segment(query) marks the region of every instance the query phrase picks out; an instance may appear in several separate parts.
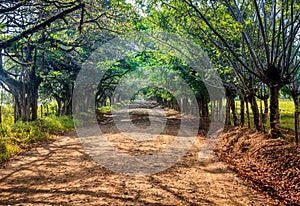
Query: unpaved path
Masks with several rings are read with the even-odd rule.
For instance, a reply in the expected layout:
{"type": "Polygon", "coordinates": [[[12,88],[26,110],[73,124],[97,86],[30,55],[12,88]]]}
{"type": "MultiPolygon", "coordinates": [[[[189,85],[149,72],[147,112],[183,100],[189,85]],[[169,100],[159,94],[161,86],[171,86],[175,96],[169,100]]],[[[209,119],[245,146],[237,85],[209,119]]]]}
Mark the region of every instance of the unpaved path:
{"type": "MultiPolygon", "coordinates": [[[[0,205],[248,205],[273,205],[268,199],[248,186],[213,156],[199,162],[198,154],[205,139],[199,136],[196,142],[186,156],[179,161],[176,165],[162,172],[153,175],[141,176],[131,176],[115,173],[106,169],[96,162],[86,154],[74,132],[59,137],[54,141],[40,146],[15,158],[0,169],[0,205]]],[[[103,123],[102,127],[107,130],[107,135],[114,136],[115,144],[119,141],[117,132],[112,132],[113,126],[109,123],[103,123]]],[[[118,146],[125,148],[124,142],[118,146]]],[[[132,148],[133,143],[129,142],[132,148]]]]}

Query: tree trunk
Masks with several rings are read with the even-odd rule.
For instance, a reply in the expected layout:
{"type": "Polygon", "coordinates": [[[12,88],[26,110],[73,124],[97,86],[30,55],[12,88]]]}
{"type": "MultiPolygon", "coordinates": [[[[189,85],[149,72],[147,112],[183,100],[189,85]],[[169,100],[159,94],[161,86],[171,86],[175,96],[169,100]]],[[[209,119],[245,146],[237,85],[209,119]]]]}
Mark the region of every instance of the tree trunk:
{"type": "Polygon", "coordinates": [[[297,97],[297,95],[292,95],[295,107],[294,118],[294,122],[295,136],[295,140],[297,146],[299,143],[299,136],[298,132],[300,111],[300,97],[297,97]]]}
{"type": "Polygon", "coordinates": [[[30,94],[31,100],[30,98],[31,116],[31,121],[35,121],[38,117],[38,88],[40,84],[40,81],[36,75],[37,61],[37,49],[35,49],[34,52],[34,63],[31,69],[30,74],[30,80],[29,84],[30,86],[29,88],[30,92],[31,96],[30,94]]]}
{"type": "Polygon", "coordinates": [[[224,115],[223,117],[224,114],[220,111],[222,111],[223,103],[222,104],[223,99],[219,99],[221,100],[218,100],[218,121],[222,121],[224,119],[224,115]]]}
{"type": "Polygon", "coordinates": [[[281,135],[280,132],[279,128],[280,126],[279,105],[279,93],[280,87],[277,85],[273,85],[271,86],[270,87],[270,94],[271,92],[270,99],[270,122],[271,132],[272,138],[277,138],[281,135]]]}
{"type": "Polygon", "coordinates": [[[255,96],[253,95],[249,95],[249,100],[253,114],[254,124],[257,131],[260,131],[261,129],[260,119],[259,115],[259,111],[255,96]]]}
{"type": "Polygon", "coordinates": [[[42,119],[43,117],[43,111],[44,113],[43,109],[43,105],[40,105],[41,117],[42,119]]]}
{"type": "Polygon", "coordinates": [[[67,116],[72,115],[72,96],[71,98],[68,102],[68,104],[66,108],[66,112],[65,115],[69,115],[67,116]]]}
{"type": "MultiPolygon", "coordinates": [[[[14,109],[15,107],[14,115],[15,121],[20,120],[27,122],[28,121],[33,121],[37,119],[38,103],[38,88],[42,80],[36,76],[37,53],[36,48],[33,60],[34,63],[31,68],[23,67],[20,77],[23,80],[18,85],[14,85],[13,92],[15,103],[14,109]]],[[[25,51],[26,53],[26,62],[32,62],[32,52],[34,48],[30,45],[28,45],[25,51]]]]}
{"type": "Polygon", "coordinates": [[[264,125],[267,121],[268,113],[269,106],[268,103],[268,100],[269,96],[264,96],[264,100],[263,98],[264,104],[264,111],[263,120],[262,121],[264,125]]]}
{"type": "Polygon", "coordinates": [[[31,110],[31,121],[35,121],[38,117],[38,91],[39,83],[36,84],[35,80],[31,86],[32,86],[31,91],[31,98],[30,102],[31,106],[30,104],[31,110]]]}
{"type": "Polygon", "coordinates": [[[2,124],[2,106],[0,104],[0,124],[2,124]]]}
{"type": "Polygon", "coordinates": [[[241,125],[243,128],[245,121],[245,102],[244,95],[241,95],[240,98],[240,105],[241,103],[240,108],[241,106],[240,115],[240,119],[241,125]]]}
{"type": "Polygon", "coordinates": [[[233,97],[231,97],[230,100],[230,106],[232,111],[234,126],[239,126],[239,122],[237,114],[235,105],[235,101],[233,97]]]}
{"type": "Polygon", "coordinates": [[[69,89],[74,87],[73,86],[65,85],[64,90],[65,90],[65,94],[62,100],[61,98],[62,103],[63,101],[63,105],[61,115],[72,115],[72,97],[73,89],[69,89]]]}
{"type": "Polygon", "coordinates": [[[249,109],[249,103],[248,98],[245,98],[246,110],[247,122],[248,128],[251,128],[250,114],[249,109]]]}
{"type": "Polygon", "coordinates": [[[175,99],[174,102],[174,109],[179,112],[180,112],[180,108],[179,104],[175,99]]]}
{"type": "Polygon", "coordinates": [[[217,121],[217,111],[218,109],[217,102],[218,101],[215,100],[211,101],[211,120],[214,121],[212,122],[217,121]]]}
{"type": "Polygon", "coordinates": [[[294,122],[295,126],[295,137],[296,145],[300,144],[299,143],[299,136],[298,132],[299,120],[299,113],[300,115],[299,110],[300,109],[298,104],[296,105],[295,106],[295,121],[294,119],[295,123],[294,122]]]}
{"type": "Polygon", "coordinates": [[[16,95],[14,95],[14,123],[16,123],[20,118],[21,120],[21,112],[20,108],[21,108],[20,104],[16,95]]]}
{"type": "Polygon", "coordinates": [[[225,98],[227,99],[226,108],[226,113],[225,124],[227,125],[231,125],[230,114],[230,101],[229,97],[225,98]]]}
{"type": "Polygon", "coordinates": [[[208,106],[208,102],[204,99],[202,106],[201,110],[202,108],[202,117],[207,118],[209,117],[209,113],[208,109],[209,111],[208,106]]]}
{"type": "Polygon", "coordinates": [[[181,99],[183,100],[182,105],[183,112],[182,110],[182,112],[186,114],[188,113],[188,100],[185,98],[181,99]]]}
{"type": "Polygon", "coordinates": [[[260,104],[260,111],[259,109],[260,113],[260,119],[261,131],[263,131],[263,107],[262,103],[263,105],[262,100],[261,97],[259,102],[260,104]]]}
{"type": "Polygon", "coordinates": [[[23,84],[22,88],[14,94],[15,104],[15,109],[14,114],[15,122],[19,120],[21,120],[26,122],[37,119],[37,97],[36,99],[37,94],[34,93],[38,91],[33,91],[31,85],[27,84],[23,84]]]}
{"type": "Polygon", "coordinates": [[[57,107],[56,116],[61,116],[61,112],[62,108],[61,99],[60,98],[56,98],[57,104],[58,106],[57,107]]]}
{"type": "Polygon", "coordinates": [[[207,98],[203,95],[199,95],[201,96],[197,96],[196,98],[198,105],[199,111],[200,123],[200,127],[198,128],[206,130],[208,129],[210,124],[209,111],[208,106],[208,102],[207,98]]]}
{"type": "Polygon", "coordinates": [[[201,123],[202,113],[201,115],[202,111],[201,113],[202,104],[202,100],[200,96],[197,96],[196,98],[198,106],[198,110],[199,114],[198,114],[200,118],[200,125],[201,123]]]}

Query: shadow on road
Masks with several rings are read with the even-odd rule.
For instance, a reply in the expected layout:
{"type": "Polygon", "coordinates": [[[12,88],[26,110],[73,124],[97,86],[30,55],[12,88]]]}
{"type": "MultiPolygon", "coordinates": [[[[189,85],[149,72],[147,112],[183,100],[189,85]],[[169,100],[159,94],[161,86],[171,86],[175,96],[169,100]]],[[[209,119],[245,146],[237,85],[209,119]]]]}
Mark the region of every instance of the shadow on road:
{"type": "MultiPolygon", "coordinates": [[[[19,204],[26,205],[268,205],[263,197],[247,186],[227,170],[225,166],[212,157],[200,162],[198,158],[198,153],[204,141],[203,137],[197,137],[196,143],[185,156],[174,166],[160,173],[144,176],[129,176],[115,173],[105,168],[91,159],[83,149],[74,131],[49,143],[44,144],[25,153],[6,163],[0,171],[0,205],[15,205],[19,204]]],[[[167,124],[168,129],[164,129],[164,134],[169,135],[177,134],[174,128],[181,122],[170,113],[167,124]]],[[[106,122],[100,124],[107,135],[113,135],[119,132],[113,129],[112,117],[108,116],[106,122]]],[[[138,123],[143,123],[148,115],[132,114],[132,119],[138,123]]]]}

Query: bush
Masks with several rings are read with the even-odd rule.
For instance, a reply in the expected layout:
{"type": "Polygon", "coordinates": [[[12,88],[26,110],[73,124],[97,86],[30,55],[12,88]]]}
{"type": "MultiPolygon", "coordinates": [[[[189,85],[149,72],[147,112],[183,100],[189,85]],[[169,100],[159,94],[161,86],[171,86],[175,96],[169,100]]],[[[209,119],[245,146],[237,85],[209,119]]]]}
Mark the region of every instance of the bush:
{"type": "Polygon", "coordinates": [[[0,162],[7,159],[16,153],[22,149],[20,148],[26,148],[31,147],[36,144],[43,140],[47,140],[50,136],[59,134],[59,133],[72,130],[74,129],[74,124],[71,117],[67,116],[55,117],[57,116],[49,116],[51,117],[46,117],[37,120],[33,122],[25,122],[19,121],[11,126],[7,125],[0,125],[0,162]]]}
{"type": "Polygon", "coordinates": [[[18,121],[12,126],[11,131],[12,132],[10,136],[14,143],[15,143],[22,146],[23,145],[29,144],[30,142],[29,136],[31,128],[30,127],[30,123],[26,122],[18,121]]]}
{"type": "Polygon", "coordinates": [[[0,125],[0,138],[3,137],[9,136],[10,132],[11,132],[10,127],[9,127],[6,125],[0,125]]]}
{"type": "Polygon", "coordinates": [[[46,129],[48,133],[53,134],[55,134],[61,132],[69,131],[74,129],[74,124],[71,116],[59,116],[61,117],[53,116],[49,116],[51,117],[46,117],[42,119],[41,119],[44,129],[46,129]]]}
{"type": "Polygon", "coordinates": [[[7,152],[7,149],[5,143],[2,141],[0,141],[0,154],[3,154],[7,152]]]}
{"type": "Polygon", "coordinates": [[[19,147],[8,140],[8,141],[3,140],[5,139],[0,139],[0,162],[4,161],[19,151],[20,151],[20,148],[19,147]]]}

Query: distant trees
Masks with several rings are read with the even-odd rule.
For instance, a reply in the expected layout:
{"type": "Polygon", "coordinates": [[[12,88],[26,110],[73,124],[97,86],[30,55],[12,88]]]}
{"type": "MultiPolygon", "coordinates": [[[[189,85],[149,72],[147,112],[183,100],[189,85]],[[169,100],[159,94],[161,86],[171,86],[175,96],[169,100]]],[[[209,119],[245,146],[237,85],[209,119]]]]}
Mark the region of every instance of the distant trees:
{"type": "Polygon", "coordinates": [[[192,114],[196,108],[192,108],[191,101],[188,97],[187,91],[182,90],[181,80],[185,80],[186,84],[191,88],[197,100],[199,109],[199,115],[201,123],[200,126],[203,129],[207,129],[209,125],[209,106],[210,98],[204,83],[196,72],[183,61],[169,54],[165,54],[157,51],[143,51],[118,62],[110,68],[107,68],[98,86],[98,90],[96,94],[96,103],[97,107],[106,106],[107,99],[109,99],[111,103],[115,103],[126,100],[130,100],[135,97],[128,97],[127,94],[142,95],[147,99],[156,101],[159,105],[180,111],[187,114],[192,114]],[[151,86],[147,85],[144,81],[151,84],[151,86]]]}

